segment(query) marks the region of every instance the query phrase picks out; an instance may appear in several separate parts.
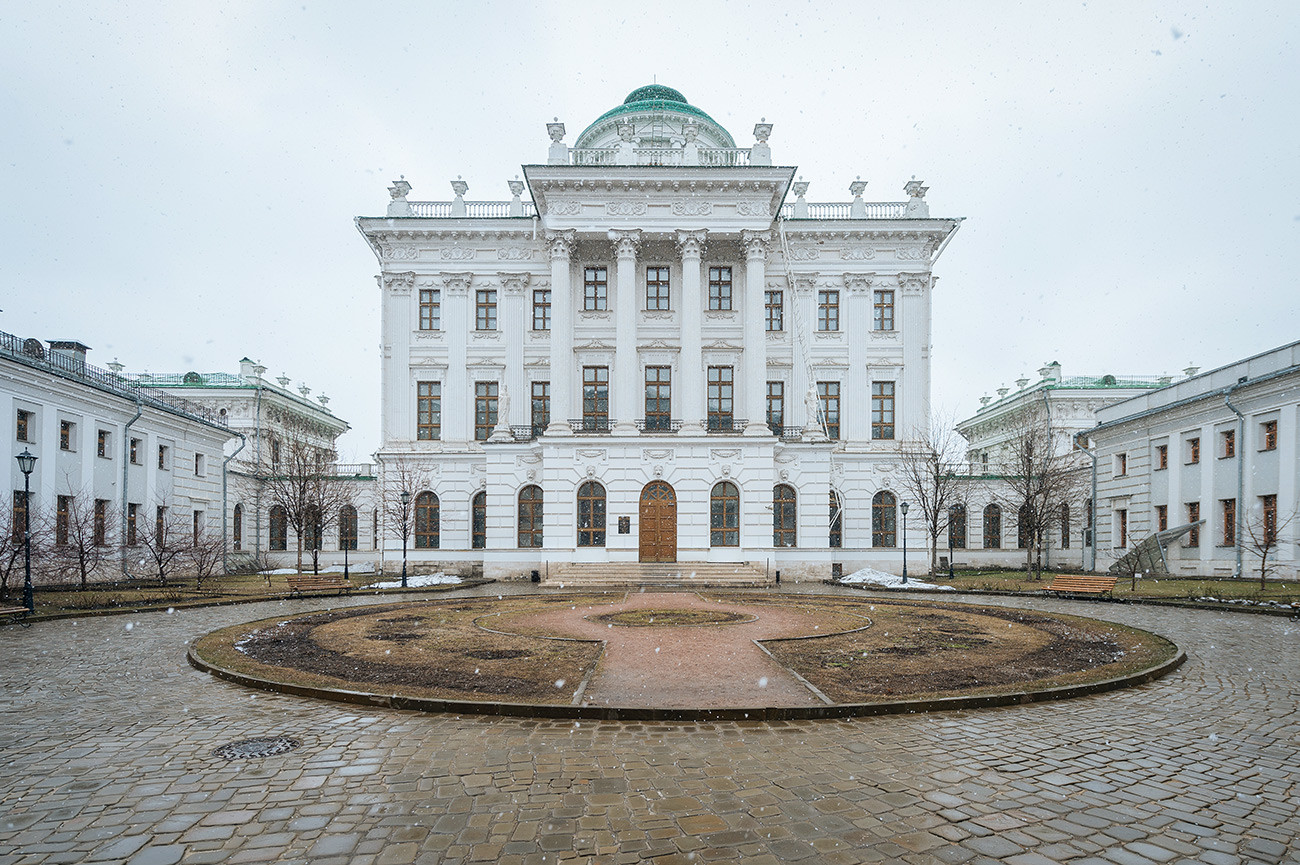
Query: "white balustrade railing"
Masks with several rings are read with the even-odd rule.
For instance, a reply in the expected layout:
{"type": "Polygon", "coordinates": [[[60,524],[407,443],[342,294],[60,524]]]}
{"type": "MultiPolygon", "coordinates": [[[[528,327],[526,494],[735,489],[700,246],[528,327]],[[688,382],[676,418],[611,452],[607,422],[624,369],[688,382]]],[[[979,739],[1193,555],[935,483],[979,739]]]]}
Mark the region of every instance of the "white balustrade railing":
{"type": "MultiPolygon", "coordinates": [[[[853,202],[808,202],[806,219],[839,220],[855,218],[852,214],[853,202]]],[[[466,201],[464,218],[506,218],[511,216],[511,201],[466,201]]],[[[906,202],[864,202],[864,219],[900,219],[905,217],[906,202]]],[[[452,218],[452,201],[409,201],[412,217],[429,218],[452,218]]],[[[722,160],[749,154],[746,150],[716,148],[701,151],[702,163],[705,153],[722,160]]],[[[522,201],[522,216],[531,218],[536,215],[536,205],[531,201],[522,201]]],[[[788,219],[795,218],[795,203],[786,202],[781,209],[781,216],[788,219]]],[[[602,155],[612,154],[613,150],[587,150],[571,152],[602,155]]],[[[679,151],[655,150],[655,154],[674,153],[679,151]]],[[[574,164],[607,164],[603,163],[578,163],[574,164]]],[[[744,164],[737,162],[728,164],[744,164]]]]}
{"type": "MultiPolygon", "coordinates": [[[[807,216],[798,218],[835,220],[855,218],[852,214],[853,202],[807,202],[807,216]]],[[[906,202],[864,202],[864,215],[857,218],[878,219],[896,219],[905,218],[906,202]]],[[[782,218],[795,218],[795,203],[786,202],[781,209],[782,218]]]]}
{"type": "MultiPolygon", "coordinates": [[[[512,201],[466,201],[464,217],[471,218],[510,218],[512,201]]],[[[426,218],[449,218],[453,216],[452,210],[454,202],[448,201],[409,201],[412,216],[426,218]]],[[[536,215],[535,203],[526,200],[522,204],[522,217],[532,217],[536,215]]]]}
{"type": "MultiPolygon", "coordinates": [[[[749,148],[712,148],[698,147],[698,165],[713,167],[724,167],[750,164],[750,152],[749,148]]],[[[634,164],[641,166],[673,166],[686,164],[683,150],[679,148],[635,148],[633,152],[634,164]]],[[[608,166],[617,164],[618,148],[575,148],[570,150],[571,164],[589,166],[593,165],[608,166]]]]}

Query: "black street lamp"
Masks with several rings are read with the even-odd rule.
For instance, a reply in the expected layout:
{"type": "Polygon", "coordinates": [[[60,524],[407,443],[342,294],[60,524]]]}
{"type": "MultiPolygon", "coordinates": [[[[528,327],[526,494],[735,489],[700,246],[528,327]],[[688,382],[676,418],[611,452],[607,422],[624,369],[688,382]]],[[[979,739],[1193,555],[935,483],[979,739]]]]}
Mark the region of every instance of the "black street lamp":
{"type": "Polygon", "coordinates": [[[951,510],[949,514],[948,539],[949,556],[948,559],[949,580],[954,580],[953,562],[954,544],[952,520],[953,516],[951,510]]]}
{"type": "Polygon", "coordinates": [[[907,552],[906,529],[906,516],[909,509],[909,504],[903,501],[900,506],[902,518],[903,565],[902,584],[906,585],[908,583],[907,572],[907,552]]]}
{"type": "Polygon", "coordinates": [[[402,507],[402,524],[403,558],[402,566],[401,585],[403,589],[408,588],[407,577],[407,539],[409,532],[409,513],[410,493],[406,490],[402,490],[400,494],[400,499],[402,507]]]}
{"type": "Polygon", "coordinates": [[[38,457],[30,453],[26,447],[22,453],[16,456],[20,470],[24,476],[24,528],[25,552],[24,604],[30,614],[34,613],[34,599],[31,574],[30,489],[30,477],[38,457]]]}
{"type": "MultiPolygon", "coordinates": [[[[345,581],[350,579],[349,572],[348,551],[356,536],[356,532],[351,531],[349,526],[349,530],[342,532],[343,536],[344,568],[344,575],[345,581]]],[[[346,520],[347,516],[341,516],[340,520],[346,520]]]]}

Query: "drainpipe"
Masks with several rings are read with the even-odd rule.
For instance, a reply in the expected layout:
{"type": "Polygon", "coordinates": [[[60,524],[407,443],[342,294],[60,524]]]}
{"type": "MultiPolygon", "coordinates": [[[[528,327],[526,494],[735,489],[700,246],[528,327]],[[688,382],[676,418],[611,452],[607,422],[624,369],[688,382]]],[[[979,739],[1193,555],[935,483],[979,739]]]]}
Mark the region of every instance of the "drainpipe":
{"type": "Polygon", "coordinates": [[[120,536],[122,543],[121,568],[122,572],[125,576],[130,577],[127,567],[128,546],[126,542],[127,536],[129,468],[130,464],[130,442],[129,431],[133,424],[142,416],[143,410],[142,401],[135,395],[136,413],[123,427],[123,448],[120,528],[121,532],[120,536]]]}
{"type": "MultiPolygon", "coordinates": [[[[1048,458],[1051,459],[1054,455],[1054,447],[1051,424],[1049,394],[1045,384],[1042,391],[1044,406],[1048,449],[1048,458]]],[[[1043,536],[1039,539],[1040,547],[1045,559],[1044,566],[1050,569],[1050,540],[1051,534],[1050,527],[1044,527],[1043,536]]],[[[1050,525],[1050,513],[1040,520],[1040,524],[1046,523],[1050,525]]]]}
{"type": "Polygon", "coordinates": [[[1086,433],[1079,433],[1075,438],[1075,446],[1092,460],[1091,483],[1091,524],[1088,528],[1089,541],[1088,545],[1089,557],[1088,571],[1096,571],[1096,530],[1099,519],[1097,503],[1097,456],[1096,449],[1090,450],[1079,445],[1079,437],[1086,433]]]}
{"type": "Polygon", "coordinates": [[[229,575],[228,560],[229,539],[228,530],[228,466],[235,456],[239,454],[246,445],[246,437],[241,433],[236,432],[240,439],[240,445],[223,461],[222,472],[222,510],[223,572],[229,575]]]}
{"type": "MultiPolygon", "coordinates": [[[[263,386],[262,376],[258,374],[257,379],[257,389],[255,413],[255,455],[256,470],[255,479],[262,470],[261,452],[262,446],[262,439],[260,427],[263,386]]],[[[255,513],[254,540],[254,560],[260,562],[261,520],[262,511],[260,506],[262,490],[262,483],[258,482],[255,487],[254,504],[255,513]]]]}
{"type": "Polygon", "coordinates": [[[1224,404],[1238,417],[1238,430],[1236,438],[1237,484],[1237,492],[1234,535],[1236,560],[1234,577],[1241,578],[1243,573],[1243,540],[1242,536],[1244,516],[1244,449],[1246,445],[1245,416],[1231,402],[1232,393],[1247,383],[1247,376],[1242,376],[1237,382],[1224,391],[1224,404]]]}

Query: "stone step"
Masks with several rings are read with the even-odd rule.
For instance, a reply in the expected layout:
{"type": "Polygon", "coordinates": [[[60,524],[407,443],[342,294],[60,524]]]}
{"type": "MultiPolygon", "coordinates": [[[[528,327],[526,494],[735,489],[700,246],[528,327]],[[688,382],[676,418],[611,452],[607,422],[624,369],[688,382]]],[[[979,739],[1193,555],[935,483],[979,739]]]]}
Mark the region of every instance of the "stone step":
{"type": "Polygon", "coordinates": [[[551,572],[550,576],[543,581],[544,585],[575,587],[638,586],[684,587],[688,588],[721,587],[748,588],[774,585],[774,581],[757,568],[747,563],[721,563],[689,562],[669,563],[603,562],[599,563],[572,563],[551,572]]]}

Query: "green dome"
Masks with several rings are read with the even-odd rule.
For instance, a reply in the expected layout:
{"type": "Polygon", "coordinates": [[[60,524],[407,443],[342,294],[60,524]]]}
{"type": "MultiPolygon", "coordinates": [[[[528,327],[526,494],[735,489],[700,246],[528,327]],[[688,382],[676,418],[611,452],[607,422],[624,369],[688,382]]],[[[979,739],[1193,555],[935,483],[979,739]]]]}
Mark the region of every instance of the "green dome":
{"type": "Polygon", "coordinates": [[[578,136],[574,147],[589,147],[593,141],[606,138],[612,134],[616,124],[623,116],[654,114],[678,115],[679,121],[691,119],[702,125],[702,138],[713,138],[717,146],[735,147],[734,141],[726,130],[705,112],[689,103],[681,92],[665,85],[652,84],[640,87],[630,92],[623,102],[601,115],[578,136]]]}
{"type": "Polygon", "coordinates": [[[637,88],[628,95],[623,104],[630,104],[636,102],[648,100],[660,100],[688,104],[687,99],[678,90],[662,85],[653,84],[637,88]]]}

